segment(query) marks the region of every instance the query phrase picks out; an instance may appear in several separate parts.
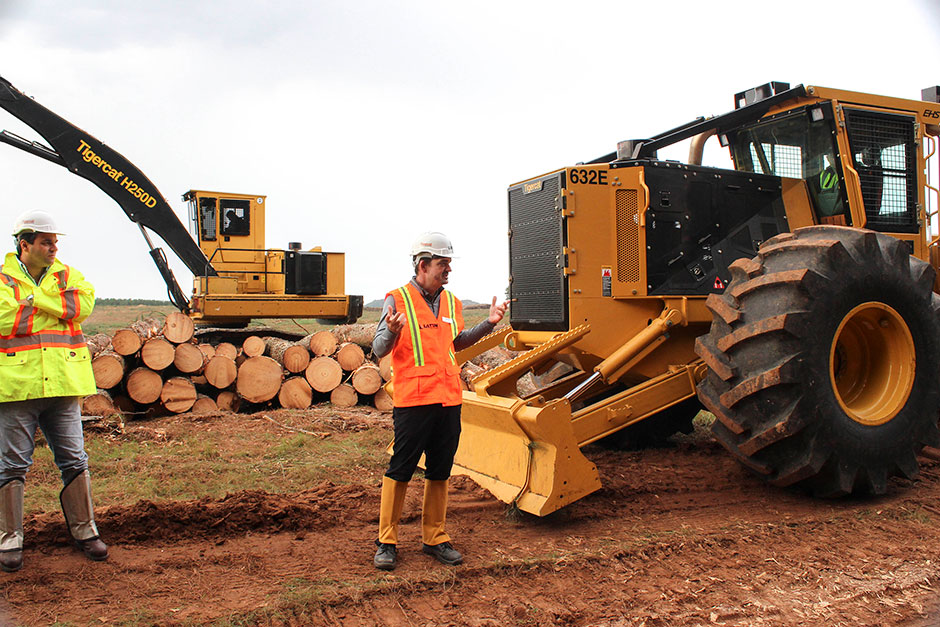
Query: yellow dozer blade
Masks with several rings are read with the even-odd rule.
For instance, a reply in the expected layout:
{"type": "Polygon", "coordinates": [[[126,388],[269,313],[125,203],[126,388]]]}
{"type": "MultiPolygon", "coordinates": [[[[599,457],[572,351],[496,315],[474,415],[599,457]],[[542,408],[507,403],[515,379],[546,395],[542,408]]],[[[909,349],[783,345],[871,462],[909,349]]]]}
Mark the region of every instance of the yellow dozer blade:
{"type": "MultiPolygon", "coordinates": [[[[528,400],[517,397],[514,387],[518,376],[579,339],[589,331],[586,325],[562,334],[498,367],[483,373],[472,381],[470,390],[463,393],[462,430],[453,473],[467,475],[502,501],[514,504],[524,511],[538,515],[546,515],[599,489],[601,485],[596,466],[582,455],[572,427],[571,405],[564,397],[544,403],[539,398],[528,400]]],[[[483,339],[469,350],[476,354],[496,345],[510,330],[483,339]]],[[[463,352],[458,354],[459,364],[473,356],[463,352]]]]}

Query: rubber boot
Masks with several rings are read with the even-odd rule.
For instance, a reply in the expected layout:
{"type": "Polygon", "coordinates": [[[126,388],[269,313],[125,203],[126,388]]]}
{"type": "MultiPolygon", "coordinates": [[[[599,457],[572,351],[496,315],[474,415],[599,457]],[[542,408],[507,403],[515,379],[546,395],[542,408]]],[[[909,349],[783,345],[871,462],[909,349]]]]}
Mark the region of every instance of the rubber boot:
{"type": "Polygon", "coordinates": [[[393,570],[397,565],[397,559],[398,525],[401,515],[408,486],[408,482],[400,482],[387,477],[383,477],[379,521],[379,532],[376,544],[378,548],[374,558],[374,564],[376,568],[384,570],[393,570]]]}
{"type": "Polygon", "coordinates": [[[451,540],[444,529],[446,516],[448,492],[448,480],[425,480],[422,513],[422,537],[425,545],[434,546],[451,540]]]}
{"type": "Polygon", "coordinates": [[[462,563],[463,559],[461,554],[452,547],[449,536],[445,530],[445,526],[448,492],[448,480],[425,480],[422,514],[422,524],[423,552],[433,556],[439,561],[447,565],[456,565],[462,563]]]}
{"type": "Polygon", "coordinates": [[[90,475],[87,469],[71,479],[60,494],[60,501],[70,533],[76,544],[88,558],[97,561],[102,561],[108,559],[108,548],[100,539],[94,519],[90,475]]]}
{"type": "Polygon", "coordinates": [[[13,479],[0,486],[0,568],[7,572],[14,572],[20,569],[23,563],[23,512],[24,482],[18,479],[13,479]]]}

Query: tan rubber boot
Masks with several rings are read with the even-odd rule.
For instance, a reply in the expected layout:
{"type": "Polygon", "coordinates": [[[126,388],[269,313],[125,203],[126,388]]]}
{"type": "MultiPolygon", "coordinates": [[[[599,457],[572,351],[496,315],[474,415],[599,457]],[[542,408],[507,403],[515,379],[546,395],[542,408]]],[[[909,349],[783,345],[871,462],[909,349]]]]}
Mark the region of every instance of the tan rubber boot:
{"type": "Polygon", "coordinates": [[[425,480],[422,514],[422,524],[423,552],[433,556],[442,563],[449,565],[456,565],[462,563],[463,559],[461,554],[452,547],[449,536],[445,530],[448,493],[448,480],[425,480]]]}
{"type": "Polygon", "coordinates": [[[60,494],[60,501],[70,533],[76,544],[88,558],[97,561],[102,561],[108,559],[108,547],[100,540],[97,528],[95,524],[91,491],[90,475],[87,469],[74,478],[65,486],[60,494]]]}
{"type": "Polygon", "coordinates": [[[24,482],[17,479],[13,479],[4,484],[0,489],[0,568],[7,572],[14,572],[20,569],[23,563],[23,512],[24,482]]]}
{"type": "Polygon", "coordinates": [[[375,567],[382,570],[393,570],[397,565],[397,559],[398,525],[401,515],[408,486],[408,482],[400,482],[383,476],[379,521],[379,533],[376,541],[377,549],[374,559],[375,567]]]}

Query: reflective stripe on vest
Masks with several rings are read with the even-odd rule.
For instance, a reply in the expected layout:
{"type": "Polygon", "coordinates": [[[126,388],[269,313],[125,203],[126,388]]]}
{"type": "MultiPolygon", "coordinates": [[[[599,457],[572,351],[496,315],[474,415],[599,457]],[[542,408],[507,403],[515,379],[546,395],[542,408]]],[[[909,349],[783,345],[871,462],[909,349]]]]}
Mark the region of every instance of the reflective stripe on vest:
{"type": "Polygon", "coordinates": [[[406,287],[402,287],[398,289],[404,301],[412,340],[415,366],[423,366],[425,363],[425,359],[420,331],[417,321],[417,314],[410,293],[406,287]]]}
{"type": "MultiPolygon", "coordinates": [[[[458,334],[458,330],[456,318],[456,310],[453,293],[445,290],[443,294],[446,298],[448,309],[447,316],[441,316],[448,318],[450,321],[451,331],[453,340],[458,334]]],[[[452,363],[456,364],[456,358],[453,349],[448,351],[452,363]]]]}
{"type": "Polygon", "coordinates": [[[0,279],[9,287],[13,290],[14,294],[14,299],[18,301],[20,299],[19,288],[18,284],[13,278],[8,275],[4,273],[0,273],[0,279]]]}
{"type": "MultiPolygon", "coordinates": [[[[16,315],[13,325],[13,334],[20,336],[30,335],[32,331],[33,316],[35,312],[35,308],[31,305],[21,305],[16,315]]],[[[0,273],[0,278],[6,285],[12,289],[15,300],[20,301],[20,291],[18,283],[10,276],[4,273],[0,273]]]]}
{"type": "Polygon", "coordinates": [[[49,330],[23,336],[8,336],[0,337],[0,352],[13,353],[21,351],[38,349],[43,347],[78,348],[86,345],[84,334],[80,331],[58,331],[49,330]]]}
{"type": "MultiPolygon", "coordinates": [[[[415,366],[422,366],[426,363],[420,330],[417,320],[417,315],[410,291],[406,287],[402,287],[397,290],[402,297],[405,305],[412,341],[415,366]]],[[[451,328],[452,338],[456,338],[459,332],[456,319],[456,312],[455,298],[451,292],[444,290],[442,301],[447,303],[447,312],[440,312],[440,317],[448,319],[451,328]]],[[[456,364],[456,358],[452,349],[448,351],[451,363],[456,364]]]]}
{"type": "Polygon", "coordinates": [[[61,320],[73,320],[80,312],[80,306],[77,291],[73,290],[67,290],[69,275],[69,267],[54,274],[60,291],[63,314],[61,320]]]}

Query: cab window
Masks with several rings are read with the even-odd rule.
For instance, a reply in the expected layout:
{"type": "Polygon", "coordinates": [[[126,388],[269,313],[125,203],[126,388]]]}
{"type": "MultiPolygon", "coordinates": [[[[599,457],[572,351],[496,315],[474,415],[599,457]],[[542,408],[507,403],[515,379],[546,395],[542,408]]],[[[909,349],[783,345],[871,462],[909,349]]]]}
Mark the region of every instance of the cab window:
{"type": "Polygon", "coordinates": [[[848,218],[840,165],[836,157],[831,107],[814,106],[797,110],[766,119],[729,135],[733,160],[737,170],[801,179],[805,181],[817,214],[822,218],[841,216],[848,218]]]}
{"type": "Polygon", "coordinates": [[[201,241],[212,241],[216,240],[217,221],[217,198],[212,198],[204,197],[199,199],[199,224],[201,241]]]}
{"type": "Polygon", "coordinates": [[[867,220],[866,227],[879,231],[918,232],[917,213],[915,118],[911,116],[845,108],[845,114],[853,165],[858,175],[867,220]]]}
{"type": "Polygon", "coordinates": [[[220,199],[220,212],[222,219],[222,223],[221,234],[229,236],[246,236],[250,234],[250,201],[246,200],[226,199],[220,199]]]}

